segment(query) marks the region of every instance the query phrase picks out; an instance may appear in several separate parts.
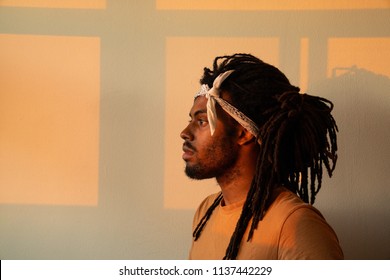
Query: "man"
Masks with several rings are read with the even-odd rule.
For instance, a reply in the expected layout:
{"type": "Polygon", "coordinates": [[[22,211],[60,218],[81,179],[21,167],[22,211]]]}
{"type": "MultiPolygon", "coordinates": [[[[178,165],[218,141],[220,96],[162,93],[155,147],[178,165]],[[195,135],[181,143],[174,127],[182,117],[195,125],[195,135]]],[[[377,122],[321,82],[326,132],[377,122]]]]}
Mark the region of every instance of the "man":
{"type": "Polygon", "coordinates": [[[180,133],[183,140],[183,159],[186,164],[185,171],[188,177],[195,179],[216,178],[222,192],[208,196],[201,204],[195,215],[193,225],[193,241],[190,253],[190,259],[343,259],[343,254],[336,235],[318,210],[311,206],[321,186],[323,165],[331,176],[337,159],[336,124],[330,113],[333,107],[331,102],[322,98],[299,93],[299,88],[292,86],[286,76],[276,68],[249,54],[236,54],[232,56],[216,57],[212,69],[205,68],[201,83],[201,91],[196,94],[188,126],[180,133]]]}

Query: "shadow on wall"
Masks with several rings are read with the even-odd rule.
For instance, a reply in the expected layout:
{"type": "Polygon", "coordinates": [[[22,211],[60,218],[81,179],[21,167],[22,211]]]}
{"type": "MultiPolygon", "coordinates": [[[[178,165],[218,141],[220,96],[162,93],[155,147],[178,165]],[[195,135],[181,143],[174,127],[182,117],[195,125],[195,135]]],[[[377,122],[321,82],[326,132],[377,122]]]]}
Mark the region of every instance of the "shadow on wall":
{"type": "Polygon", "coordinates": [[[333,223],[338,235],[345,254],[345,259],[390,259],[390,194],[389,185],[390,157],[390,78],[354,66],[350,68],[338,68],[333,70],[333,77],[313,87],[312,91],[333,101],[335,105],[334,113],[339,129],[339,157],[334,178],[330,179],[331,189],[337,194],[335,208],[331,210],[333,223]]]}

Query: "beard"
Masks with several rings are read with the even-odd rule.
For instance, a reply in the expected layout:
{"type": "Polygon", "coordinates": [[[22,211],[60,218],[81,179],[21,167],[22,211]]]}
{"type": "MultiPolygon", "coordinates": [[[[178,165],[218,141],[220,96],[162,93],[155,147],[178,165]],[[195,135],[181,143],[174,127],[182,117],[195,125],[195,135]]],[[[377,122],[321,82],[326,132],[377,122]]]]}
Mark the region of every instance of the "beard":
{"type": "Polygon", "coordinates": [[[197,180],[207,179],[222,176],[225,172],[229,172],[236,163],[238,155],[238,150],[237,148],[228,136],[220,138],[218,142],[214,142],[209,146],[207,148],[201,158],[197,158],[196,163],[190,164],[188,161],[186,164],[185,173],[189,178],[197,180]]]}

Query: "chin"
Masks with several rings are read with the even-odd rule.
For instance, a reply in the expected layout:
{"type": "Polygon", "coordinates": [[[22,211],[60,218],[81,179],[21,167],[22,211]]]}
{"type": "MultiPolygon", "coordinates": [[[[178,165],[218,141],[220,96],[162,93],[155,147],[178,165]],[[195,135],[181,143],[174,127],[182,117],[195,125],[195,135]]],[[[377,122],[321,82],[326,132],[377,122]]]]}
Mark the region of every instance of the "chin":
{"type": "Polygon", "coordinates": [[[198,166],[189,166],[187,165],[185,169],[185,173],[187,176],[188,177],[195,180],[199,180],[208,179],[216,177],[214,172],[207,171],[198,166]]]}

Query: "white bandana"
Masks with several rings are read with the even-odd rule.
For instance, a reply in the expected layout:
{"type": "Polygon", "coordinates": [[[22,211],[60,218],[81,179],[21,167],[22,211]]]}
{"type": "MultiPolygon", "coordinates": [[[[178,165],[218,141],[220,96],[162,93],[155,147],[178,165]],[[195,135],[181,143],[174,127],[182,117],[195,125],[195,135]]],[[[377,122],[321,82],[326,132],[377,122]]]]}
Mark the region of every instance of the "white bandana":
{"type": "Polygon", "coordinates": [[[234,70],[230,70],[220,74],[214,81],[211,90],[206,84],[202,84],[199,92],[194,97],[204,96],[208,99],[207,104],[207,113],[211,134],[213,135],[216,126],[217,116],[215,106],[216,101],[222,108],[222,109],[232,117],[241,125],[257,138],[260,131],[259,130],[256,124],[244,114],[232,105],[220,97],[220,87],[223,82],[234,70]]]}

